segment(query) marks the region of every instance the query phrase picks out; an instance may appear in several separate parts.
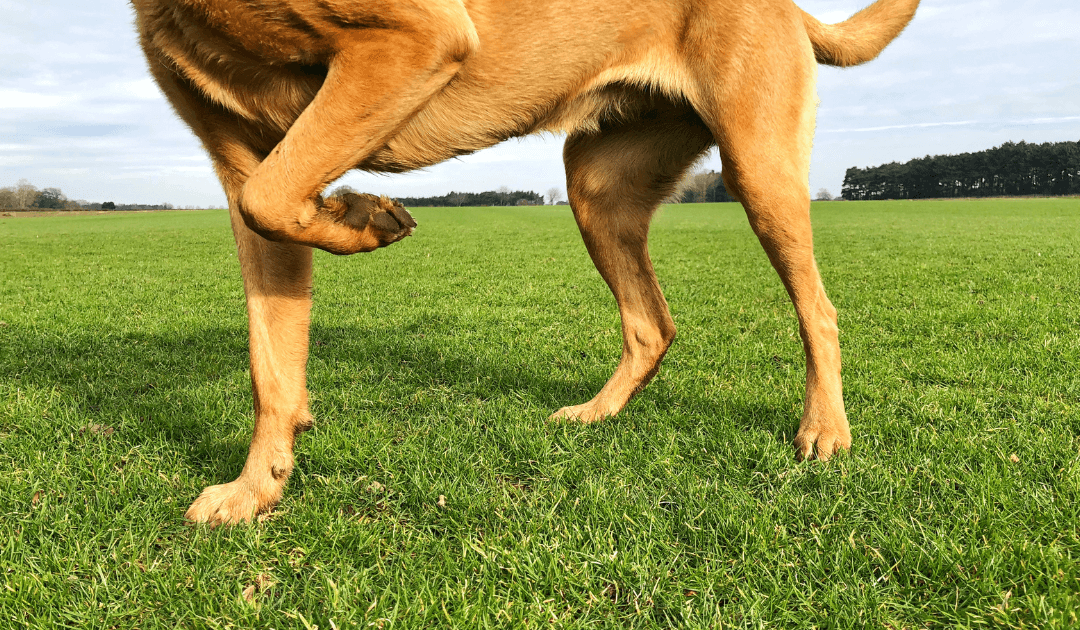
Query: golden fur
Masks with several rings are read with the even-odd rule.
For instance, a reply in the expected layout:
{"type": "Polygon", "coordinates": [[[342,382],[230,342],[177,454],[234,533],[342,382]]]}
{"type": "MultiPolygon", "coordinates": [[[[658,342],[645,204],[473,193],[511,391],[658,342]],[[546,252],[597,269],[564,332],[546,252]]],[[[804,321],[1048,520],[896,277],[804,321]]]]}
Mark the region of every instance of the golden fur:
{"type": "Polygon", "coordinates": [[[256,421],[248,458],[238,480],[206,489],[187,512],[187,518],[218,524],[247,520],[276,504],[292,468],[293,437],[311,424],[305,383],[311,279],[311,246],[342,255],[374,249],[408,236],[415,224],[401,205],[369,195],[322,198],[325,187],[351,168],[394,173],[427,166],[538,130],[564,132],[568,196],[588,251],[619,302],[624,340],[622,359],[607,385],[588,403],[561,409],[553,416],[587,422],[614,415],[653,377],[676,332],[647,255],[650,216],[690,165],[714,145],[720,148],[725,186],[738,198],[796,308],[807,361],[806,403],[795,444],[798,456],[826,458],[852,441],[842,399],[836,311],[827,298],[814,261],[809,213],[808,169],[814,122],[816,62],[847,66],[871,60],[908,24],[920,0],[880,0],[840,25],[824,25],[785,0],[134,0],[143,49],[159,86],[211,155],[229,200],[248,304],[251,364],[256,421]]]}

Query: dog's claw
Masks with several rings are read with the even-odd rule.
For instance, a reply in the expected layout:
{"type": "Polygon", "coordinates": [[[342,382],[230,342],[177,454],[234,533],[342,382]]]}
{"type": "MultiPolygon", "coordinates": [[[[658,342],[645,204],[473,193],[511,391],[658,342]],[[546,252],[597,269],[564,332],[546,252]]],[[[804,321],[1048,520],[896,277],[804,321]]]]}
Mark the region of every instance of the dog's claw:
{"type": "Polygon", "coordinates": [[[338,198],[337,202],[345,206],[338,210],[341,214],[341,222],[360,233],[358,240],[358,251],[368,251],[394,243],[410,235],[417,224],[402,204],[386,197],[367,194],[347,193],[338,198]]]}
{"type": "Polygon", "coordinates": [[[368,252],[394,243],[410,235],[417,224],[402,204],[386,197],[368,194],[346,193],[339,196],[333,196],[323,200],[313,220],[305,229],[306,236],[296,242],[322,249],[334,254],[345,255],[361,252],[368,252]]]}

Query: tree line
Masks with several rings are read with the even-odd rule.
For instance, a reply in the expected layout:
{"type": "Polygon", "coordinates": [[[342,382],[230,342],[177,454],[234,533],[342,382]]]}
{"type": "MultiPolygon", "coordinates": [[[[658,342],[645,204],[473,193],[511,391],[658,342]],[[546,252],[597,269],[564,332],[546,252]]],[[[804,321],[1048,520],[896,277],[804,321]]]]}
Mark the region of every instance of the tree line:
{"type": "Polygon", "coordinates": [[[841,195],[845,200],[864,200],[1043,195],[1056,196],[1080,194],[1080,142],[1065,142],[1030,144],[1022,141],[1018,143],[1009,142],[985,151],[955,155],[940,155],[914,159],[904,163],[892,163],[862,169],[852,167],[846,172],[841,195]]]}
{"type": "Polygon", "coordinates": [[[40,190],[25,179],[21,179],[13,186],[0,188],[0,208],[5,209],[80,209],[77,205],[66,197],[59,188],[47,188],[40,190]]]}
{"type": "MultiPolygon", "coordinates": [[[[407,207],[464,207],[487,206],[532,206],[545,204],[545,196],[532,191],[512,191],[504,185],[497,190],[478,193],[458,192],[451,192],[440,196],[422,197],[396,197],[395,199],[407,207]]],[[[562,191],[558,188],[550,188],[547,193],[548,201],[554,206],[562,196],[562,191]]],[[[328,196],[339,196],[346,193],[358,193],[355,189],[347,185],[343,185],[334,189],[328,196]]]]}
{"type": "Polygon", "coordinates": [[[544,205],[544,199],[542,195],[532,191],[512,191],[500,189],[496,191],[488,191],[477,193],[457,192],[453,191],[444,195],[428,197],[399,197],[398,201],[407,207],[421,207],[425,206],[440,207],[507,206],[530,205],[544,205]]]}
{"type": "MultiPolygon", "coordinates": [[[[166,210],[177,209],[173,204],[118,204],[111,201],[103,202],[92,202],[70,199],[58,188],[39,189],[25,179],[21,179],[16,185],[0,188],[0,209],[30,210],[34,209],[53,210],[166,210]]],[[[532,191],[511,191],[505,186],[497,190],[478,193],[452,192],[441,196],[427,197],[403,197],[397,199],[406,206],[434,206],[439,207],[545,205],[545,196],[532,191]]],[[[552,205],[562,203],[563,193],[560,188],[553,187],[546,192],[546,199],[552,205]]],[[[334,190],[330,195],[339,195],[348,192],[358,192],[349,186],[343,185],[334,190]]]]}
{"type": "Polygon", "coordinates": [[[0,187],[0,209],[29,210],[35,209],[46,210],[165,210],[176,209],[172,204],[117,204],[111,201],[103,202],[93,202],[69,199],[59,188],[51,187],[39,189],[25,179],[21,179],[14,186],[0,187]]]}
{"type": "Polygon", "coordinates": [[[702,167],[696,167],[687,172],[677,186],[675,192],[664,201],[668,203],[696,203],[719,202],[731,202],[735,200],[726,190],[720,174],[712,170],[706,170],[702,167]]]}

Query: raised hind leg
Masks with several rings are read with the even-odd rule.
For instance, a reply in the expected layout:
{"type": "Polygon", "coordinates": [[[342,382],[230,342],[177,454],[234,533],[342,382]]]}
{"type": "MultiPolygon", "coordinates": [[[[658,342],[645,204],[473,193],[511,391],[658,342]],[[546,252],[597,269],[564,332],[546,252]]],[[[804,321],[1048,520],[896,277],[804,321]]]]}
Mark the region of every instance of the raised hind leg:
{"type": "Polygon", "coordinates": [[[794,304],[806,358],[806,389],[803,416],[794,442],[798,458],[826,459],[852,443],[842,393],[837,313],[827,296],[814,258],[808,177],[815,108],[814,78],[817,65],[795,8],[771,17],[770,32],[756,37],[753,24],[722,24],[718,27],[744,32],[750,44],[702,64],[703,98],[695,105],[716,135],[723,163],[723,177],[728,190],[742,202],[752,227],[794,304]]]}
{"type": "Polygon", "coordinates": [[[598,133],[580,133],[569,137],[564,150],[568,195],[578,225],[593,262],[615,296],[622,320],[623,352],[617,369],[599,393],[590,402],[560,409],[552,416],[589,422],[615,415],[655,374],[675,335],[675,326],[659,286],[648,254],[647,239],[650,220],[661,201],[671,193],[686,168],[712,144],[712,135],[693,111],[664,103],[661,108],[634,122],[604,128],[598,133]]]}

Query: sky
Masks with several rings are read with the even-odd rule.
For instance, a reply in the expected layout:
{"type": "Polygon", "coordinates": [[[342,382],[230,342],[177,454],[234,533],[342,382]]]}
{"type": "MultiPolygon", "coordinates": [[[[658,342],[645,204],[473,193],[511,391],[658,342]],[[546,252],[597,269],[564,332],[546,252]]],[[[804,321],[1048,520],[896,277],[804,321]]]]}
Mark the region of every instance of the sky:
{"type": "MultiPolygon", "coordinates": [[[[912,24],[876,61],[851,69],[820,68],[818,80],[819,108],[810,176],[811,192],[824,188],[838,195],[846,169],[926,156],[983,150],[1007,141],[1080,141],[1080,0],[924,0],[912,24]]],[[[221,207],[226,201],[202,147],[171,110],[150,77],[136,40],[132,10],[125,0],[0,0],[0,187],[25,178],[38,187],[58,187],[71,199],[125,203],[170,203],[176,206],[221,207]]],[[[338,181],[362,191],[397,196],[427,196],[456,191],[478,192],[502,187],[540,192],[566,185],[561,159],[562,137],[547,135],[508,141],[489,149],[416,172],[388,176],[353,172],[338,181]]],[[[863,6],[866,0],[801,0],[799,6],[826,22],[841,21],[863,6]]],[[[706,158],[705,168],[721,169],[715,150],[706,158]]]]}

